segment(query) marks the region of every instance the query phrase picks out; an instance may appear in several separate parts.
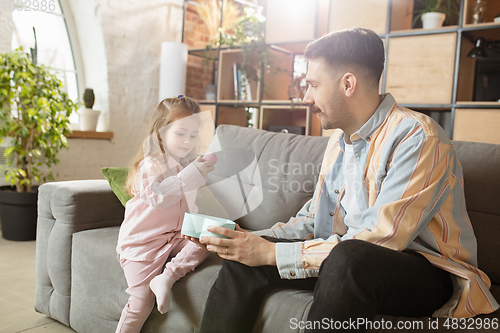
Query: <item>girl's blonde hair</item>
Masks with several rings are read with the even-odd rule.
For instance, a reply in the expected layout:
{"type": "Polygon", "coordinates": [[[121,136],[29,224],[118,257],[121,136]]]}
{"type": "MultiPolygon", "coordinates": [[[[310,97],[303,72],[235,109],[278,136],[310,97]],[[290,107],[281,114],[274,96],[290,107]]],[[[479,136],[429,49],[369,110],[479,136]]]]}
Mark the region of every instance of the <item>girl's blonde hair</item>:
{"type": "MultiPolygon", "coordinates": [[[[128,194],[133,195],[135,180],[141,163],[145,157],[160,153],[164,155],[168,153],[164,147],[162,142],[161,135],[168,125],[175,121],[185,117],[200,113],[200,105],[194,100],[186,96],[165,99],[158,104],[152,115],[147,128],[147,135],[134,159],[127,178],[125,188],[128,194]]],[[[196,148],[185,158],[192,161],[196,156],[196,148]]]]}

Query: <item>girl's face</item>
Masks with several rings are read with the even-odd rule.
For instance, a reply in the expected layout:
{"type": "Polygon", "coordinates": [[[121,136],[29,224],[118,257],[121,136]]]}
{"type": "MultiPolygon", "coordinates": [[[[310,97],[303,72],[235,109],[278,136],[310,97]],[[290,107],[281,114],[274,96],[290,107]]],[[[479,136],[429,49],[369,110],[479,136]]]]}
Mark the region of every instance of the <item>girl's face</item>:
{"type": "Polygon", "coordinates": [[[168,126],[165,136],[164,145],[171,156],[178,162],[192,151],[198,140],[198,138],[200,123],[198,119],[192,116],[188,116],[175,121],[168,126]]]}

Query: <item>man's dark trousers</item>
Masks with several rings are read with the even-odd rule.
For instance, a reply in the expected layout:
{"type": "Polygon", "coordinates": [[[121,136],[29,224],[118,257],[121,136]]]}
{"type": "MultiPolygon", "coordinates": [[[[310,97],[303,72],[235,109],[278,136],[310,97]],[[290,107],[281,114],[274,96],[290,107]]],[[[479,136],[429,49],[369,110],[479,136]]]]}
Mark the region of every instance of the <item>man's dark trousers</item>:
{"type": "MultiPolygon", "coordinates": [[[[453,289],[449,273],[435,267],[423,256],[417,253],[408,251],[399,252],[359,240],[347,240],[337,244],[321,265],[318,278],[313,278],[289,280],[280,278],[277,268],[273,266],[250,267],[236,262],[224,260],[217,280],[212,288],[207,301],[201,326],[200,333],[240,333],[251,332],[258,315],[262,301],[267,293],[274,288],[291,288],[303,290],[314,290],[314,298],[307,320],[311,322],[326,320],[332,328],[346,321],[351,323],[359,318],[373,321],[376,314],[383,314],[407,317],[420,317],[429,316],[451,298],[453,289]]],[[[324,326],[317,329],[306,329],[306,332],[327,332],[324,326]]],[[[351,326],[359,331],[365,331],[365,327],[351,326]]],[[[265,238],[277,242],[287,240],[265,238]]]]}

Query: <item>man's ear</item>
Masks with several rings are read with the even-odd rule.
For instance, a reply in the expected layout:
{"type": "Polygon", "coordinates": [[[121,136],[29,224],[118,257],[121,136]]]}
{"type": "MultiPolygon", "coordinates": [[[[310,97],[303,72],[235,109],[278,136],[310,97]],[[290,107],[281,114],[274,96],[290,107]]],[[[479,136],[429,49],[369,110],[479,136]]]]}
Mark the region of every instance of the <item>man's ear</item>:
{"type": "Polygon", "coordinates": [[[349,72],[348,72],[343,75],[343,76],[341,80],[342,88],[342,90],[346,97],[350,97],[353,95],[357,88],[357,79],[355,75],[349,72]]]}

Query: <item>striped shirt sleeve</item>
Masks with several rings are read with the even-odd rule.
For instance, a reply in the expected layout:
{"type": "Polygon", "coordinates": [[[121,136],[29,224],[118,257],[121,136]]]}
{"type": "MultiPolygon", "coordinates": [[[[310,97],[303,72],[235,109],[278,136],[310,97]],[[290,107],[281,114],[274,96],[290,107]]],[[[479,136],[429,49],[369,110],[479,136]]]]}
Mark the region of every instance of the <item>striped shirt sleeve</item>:
{"type": "MultiPolygon", "coordinates": [[[[374,204],[363,212],[361,219],[372,219],[369,224],[374,226],[371,230],[366,229],[351,238],[366,241],[399,251],[404,250],[418,235],[431,219],[442,203],[450,193],[450,186],[454,185],[451,177],[450,152],[451,146],[441,143],[437,137],[416,136],[409,139],[399,146],[394,153],[388,172],[375,199],[374,204]]],[[[300,247],[300,252],[302,267],[305,271],[316,272],[323,261],[338,242],[344,240],[337,236],[325,241],[314,240],[303,242],[300,247]]]]}
{"type": "Polygon", "coordinates": [[[275,224],[269,229],[273,237],[279,238],[292,239],[308,239],[314,237],[314,217],[312,205],[313,199],[306,202],[296,216],[289,219],[287,223],[280,222],[275,224]]]}

